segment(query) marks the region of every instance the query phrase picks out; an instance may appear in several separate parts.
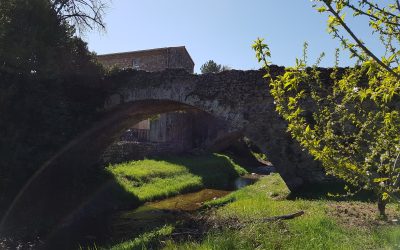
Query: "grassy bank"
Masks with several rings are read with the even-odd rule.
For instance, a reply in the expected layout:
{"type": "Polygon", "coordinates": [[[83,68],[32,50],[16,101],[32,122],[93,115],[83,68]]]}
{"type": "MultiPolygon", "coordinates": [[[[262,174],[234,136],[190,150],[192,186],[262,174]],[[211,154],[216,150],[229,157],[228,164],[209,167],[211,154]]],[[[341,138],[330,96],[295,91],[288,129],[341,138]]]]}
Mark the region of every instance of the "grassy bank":
{"type": "MultiPolygon", "coordinates": [[[[309,200],[299,199],[291,200],[287,199],[289,191],[279,175],[272,175],[263,178],[255,184],[234,192],[223,198],[209,202],[208,206],[215,209],[209,210],[210,220],[219,225],[218,229],[211,228],[201,237],[196,240],[192,238],[178,239],[171,234],[167,236],[167,232],[172,232],[171,225],[161,228],[132,240],[114,246],[114,250],[127,249],[146,249],[150,244],[154,247],[168,249],[400,249],[400,226],[392,223],[380,221],[376,218],[376,209],[373,203],[358,201],[309,200]],[[263,218],[292,213],[300,210],[304,210],[304,215],[291,220],[270,222],[260,222],[263,218]]],[[[391,219],[395,218],[399,213],[393,206],[389,206],[388,212],[391,219]]]]}
{"type": "Polygon", "coordinates": [[[246,172],[244,169],[237,165],[229,158],[223,155],[215,154],[209,154],[200,156],[186,156],[157,159],[149,159],[118,164],[109,166],[107,170],[116,180],[119,185],[128,193],[136,197],[140,203],[168,197],[179,194],[197,190],[204,188],[227,188],[232,182],[232,180],[246,172]]]}

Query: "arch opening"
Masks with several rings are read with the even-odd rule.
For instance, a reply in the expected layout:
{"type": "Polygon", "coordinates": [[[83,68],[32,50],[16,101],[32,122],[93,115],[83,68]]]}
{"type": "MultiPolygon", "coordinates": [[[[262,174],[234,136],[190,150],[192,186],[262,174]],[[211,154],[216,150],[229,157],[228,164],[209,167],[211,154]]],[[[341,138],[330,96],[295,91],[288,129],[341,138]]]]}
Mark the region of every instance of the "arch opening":
{"type": "Polygon", "coordinates": [[[219,119],[208,113],[197,109],[191,109],[187,110],[181,110],[156,114],[139,122],[133,124],[126,128],[122,134],[106,149],[102,156],[102,160],[105,164],[116,163],[132,160],[138,160],[147,157],[171,154],[177,154],[207,151],[213,150],[220,139],[226,136],[229,132],[229,127],[227,123],[221,119],[219,119]]]}

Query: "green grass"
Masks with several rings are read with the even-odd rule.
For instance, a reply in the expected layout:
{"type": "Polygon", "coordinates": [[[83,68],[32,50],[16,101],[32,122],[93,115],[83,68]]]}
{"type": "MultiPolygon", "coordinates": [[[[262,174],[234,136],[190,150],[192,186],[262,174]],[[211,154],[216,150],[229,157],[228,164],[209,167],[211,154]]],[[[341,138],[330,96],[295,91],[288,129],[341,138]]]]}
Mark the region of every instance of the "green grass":
{"type": "Polygon", "coordinates": [[[263,153],[259,153],[251,151],[251,154],[257,159],[265,161],[269,161],[268,160],[267,156],[263,153]]]}
{"type": "Polygon", "coordinates": [[[173,231],[174,227],[170,225],[166,225],[166,226],[154,230],[150,232],[145,233],[138,237],[132,240],[123,242],[114,246],[109,249],[111,250],[136,250],[146,249],[153,243],[158,243],[159,238],[164,237],[170,235],[173,231]]]}
{"type": "MultiPolygon", "coordinates": [[[[169,236],[174,231],[170,225],[143,234],[132,240],[115,245],[112,249],[116,250],[125,249],[208,249],[302,249],[400,249],[400,226],[387,224],[382,225],[366,222],[362,225],[351,223],[353,219],[358,220],[360,215],[355,215],[347,220],[348,213],[342,217],[333,215],[332,210],[336,206],[343,206],[352,209],[352,204],[356,204],[363,209],[368,210],[376,206],[367,201],[336,201],[328,200],[324,197],[320,199],[288,199],[290,192],[281,178],[277,173],[263,178],[254,184],[232,193],[222,198],[206,202],[205,207],[212,208],[214,221],[221,223],[223,229],[210,229],[201,240],[185,240],[175,241],[169,236]],[[263,218],[293,213],[303,209],[305,214],[292,220],[271,222],[259,222],[263,218]],[[244,225],[240,229],[229,227],[226,222],[233,219],[237,220],[244,225]]],[[[126,165],[114,166],[114,174],[118,173],[119,179],[124,178],[133,180],[141,185],[135,187],[127,185],[127,189],[144,199],[172,195],[175,190],[207,185],[216,185],[221,178],[221,171],[229,169],[233,172],[225,172],[226,177],[232,174],[244,173],[242,169],[232,163],[228,158],[218,155],[211,156],[202,156],[196,159],[190,158],[177,158],[162,161],[149,160],[133,163],[136,169],[131,169],[126,165]],[[220,161],[225,164],[214,164],[220,161]]]]}
{"type": "Polygon", "coordinates": [[[247,172],[236,164],[229,158],[223,155],[215,154],[208,154],[210,155],[174,157],[159,159],[149,159],[118,164],[109,166],[107,170],[116,180],[119,185],[128,193],[136,197],[141,203],[154,200],[168,197],[187,192],[198,190],[204,187],[211,188],[226,188],[231,184],[232,180],[247,172]]]}
{"type": "MultiPolygon", "coordinates": [[[[222,198],[208,202],[205,206],[216,207],[214,215],[216,221],[221,221],[223,226],[220,230],[212,229],[199,241],[188,240],[177,242],[169,238],[167,234],[152,238],[152,243],[158,242],[156,247],[166,249],[213,249],[217,250],[248,249],[348,249],[400,249],[400,226],[387,224],[358,226],[339,219],[328,212],[333,204],[345,206],[353,203],[349,201],[334,202],[327,200],[306,200],[302,199],[288,200],[289,191],[279,175],[274,174],[263,178],[255,184],[234,192],[222,198]],[[259,221],[262,218],[292,213],[300,210],[306,211],[304,215],[291,220],[265,223],[259,221]],[[239,229],[230,228],[223,222],[233,218],[243,222],[243,227],[239,229]]],[[[148,234],[144,234],[132,241],[137,242],[148,234]]],[[[363,205],[371,207],[369,202],[358,202],[363,205]]],[[[115,250],[124,249],[137,249],[135,248],[114,248],[115,250]]],[[[148,245],[141,245],[142,249],[148,249],[148,245]]]]}
{"type": "Polygon", "coordinates": [[[187,172],[185,166],[173,164],[165,161],[147,160],[143,160],[139,161],[133,161],[110,166],[109,169],[111,169],[113,174],[123,176],[128,176],[131,180],[140,181],[146,181],[152,178],[157,177],[161,177],[161,178],[170,176],[177,175],[187,172]]]}
{"type": "MultiPolygon", "coordinates": [[[[387,225],[383,226],[372,226],[360,227],[344,224],[334,217],[329,215],[328,208],[332,202],[324,200],[317,201],[303,200],[288,200],[284,198],[290,193],[279,176],[275,174],[262,179],[254,185],[246,187],[218,200],[209,202],[207,206],[216,206],[225,204],[216,211],[217,221],[236,217],[240,221],[252,221],[239,230],[227,229],[216,231],[211,230],[201,242],[184,242],[178,243],[170,240],[165,244],[165,249],[400,249],[400,226],[387,225]],[[262,218],[292,213],[303,209],[306,215],[286,221],[264,223],[258,221],[262,218]]],[[[343,200],[340,204],[346,204],[343,200]]]]}

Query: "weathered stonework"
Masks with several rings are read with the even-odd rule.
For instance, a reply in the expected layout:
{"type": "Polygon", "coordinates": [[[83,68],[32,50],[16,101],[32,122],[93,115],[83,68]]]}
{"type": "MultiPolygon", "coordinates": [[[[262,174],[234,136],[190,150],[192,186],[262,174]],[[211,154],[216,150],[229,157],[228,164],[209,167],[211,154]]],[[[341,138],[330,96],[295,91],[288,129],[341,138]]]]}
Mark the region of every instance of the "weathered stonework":
{"type": "Polygon", "coordinates": [[[175,143],[164,143],[142,142],[119,141],[114,143],[108,147],[102,156],[102,160],[105,165],[112,164],[120,163],[135,160],[141,160],[147,157],[166,155],[175,153],[179,153],[183,151],[182,145],[175,143]]]}
{"type": "MultiPolygon", "coordinates": [[[[311,156],[301,150],[299,144],[291,139],[290,135],[286,132],[287,124],[276,112],[272,96],[269,93],[269,88],[262,71],[228,71],[217,74],[195,75],[189,74],[183,71],[168,71],[157,73],[150,73],[133,71],[124,73],[109,80],[118,86],[105,103],[105,108],[111,110],[124,105],[133,105],[137,102],[147,101],[150,106],[152,101],[164,102],[170,106],[170,111],[191,108],[199,109],[209,113],[218,118],[226,121],[231,132],[239,132],[250,139],[263,150],[291,189],[303,184],[323,181],[325,176],[318,163],[313,160],[311,156]]],[[[282,74],[284,69],[280,67],[275,67],[272,74],[282,74]]],[[[146,114],[146,109],[141,111],[146,114]]]]}

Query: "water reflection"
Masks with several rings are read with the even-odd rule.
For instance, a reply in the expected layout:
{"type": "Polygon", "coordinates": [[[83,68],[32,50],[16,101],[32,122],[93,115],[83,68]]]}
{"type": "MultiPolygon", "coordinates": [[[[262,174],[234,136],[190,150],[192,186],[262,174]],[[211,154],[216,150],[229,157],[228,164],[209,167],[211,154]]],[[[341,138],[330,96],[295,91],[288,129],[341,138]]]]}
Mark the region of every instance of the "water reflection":
{"type": "Polygon", "coordinates": [[[248,175],[242,176],[236,179],[234,183],[234,188],[236,189],[240,189],[246,186],[253,184],[259,177],[259,175],[255,174],[250,174],[252,175],[248,175]]]}
{"type": "MultiPolygon", "coordinates": [[[[197,192],[180,195],[159,201],[147,203],[136,209],[129,211],[122,211],[112,216],[110,220],[111,224],[111,233],[110,237],[111,241],[126,239],[130,239],[142,233],[164,225],[170,223],[175,223],[189,219],[191,213],[201,208],[204,202],[222,197],[232,192],[232,190],[203,189],[197,192]]],[[[248,175],[237,178],[234,183],[233,189],[239,189],[254,183],[258,179],[259,175],[248,175]]]]}

